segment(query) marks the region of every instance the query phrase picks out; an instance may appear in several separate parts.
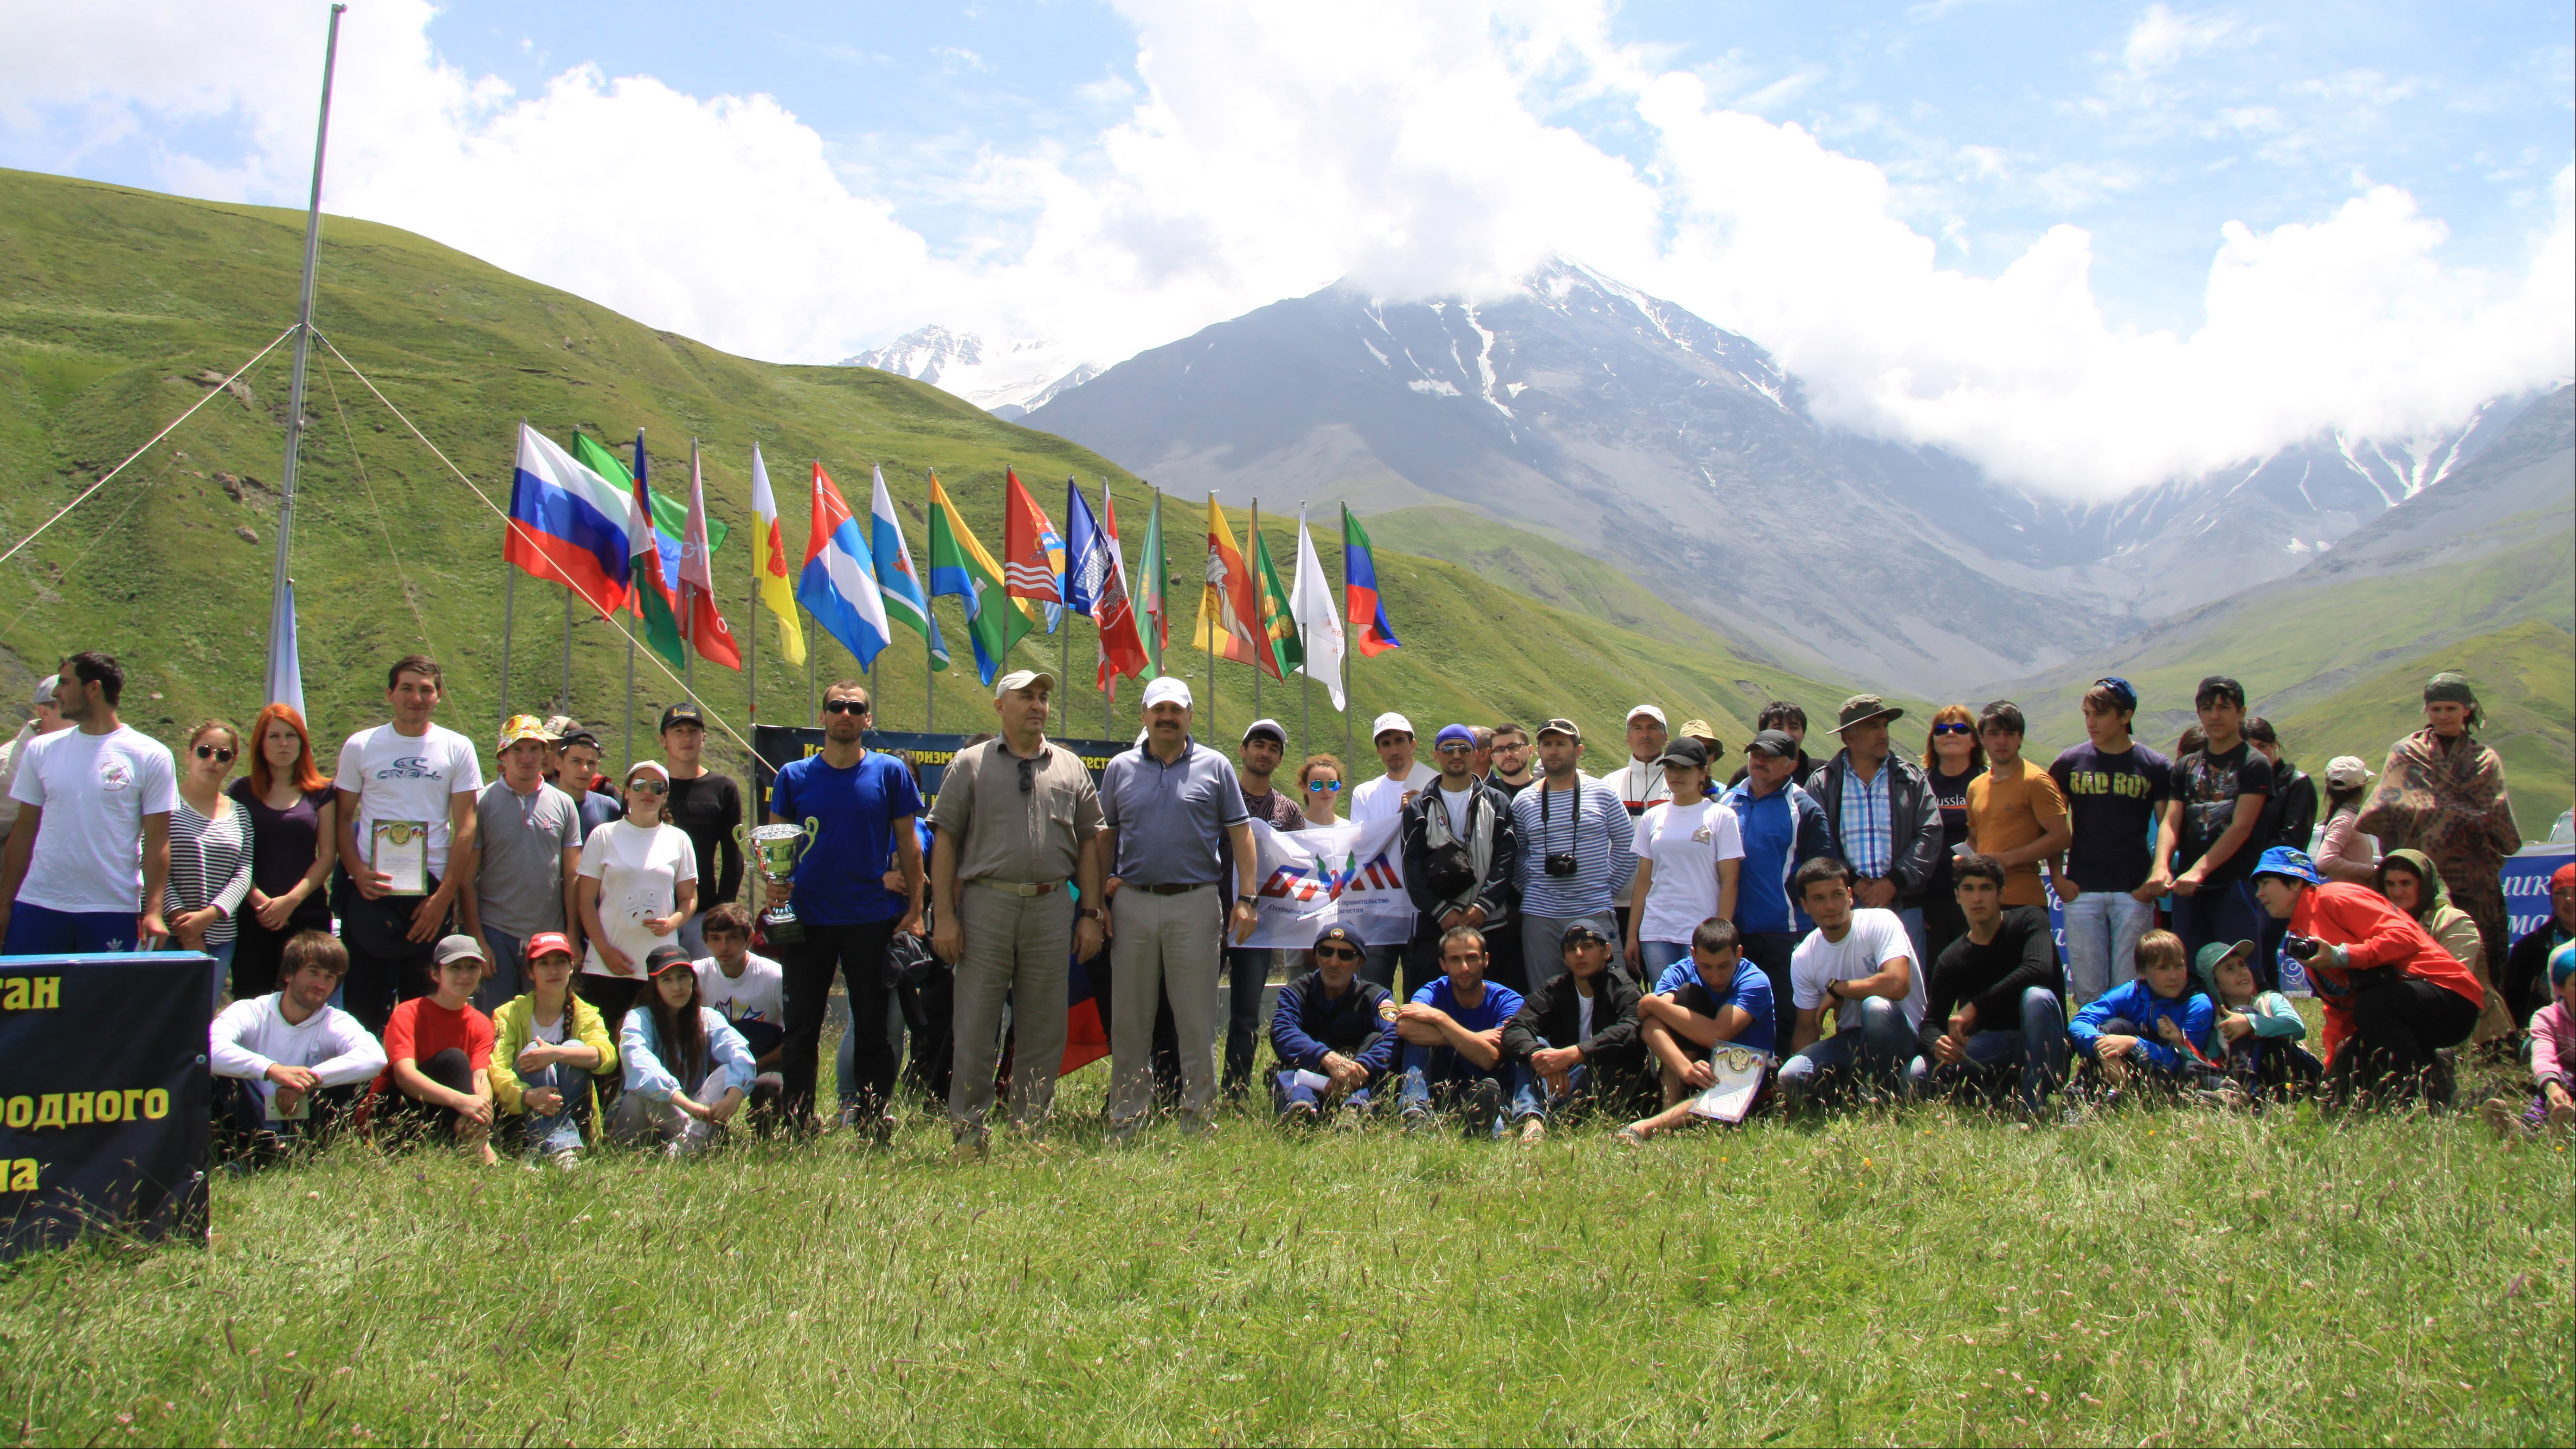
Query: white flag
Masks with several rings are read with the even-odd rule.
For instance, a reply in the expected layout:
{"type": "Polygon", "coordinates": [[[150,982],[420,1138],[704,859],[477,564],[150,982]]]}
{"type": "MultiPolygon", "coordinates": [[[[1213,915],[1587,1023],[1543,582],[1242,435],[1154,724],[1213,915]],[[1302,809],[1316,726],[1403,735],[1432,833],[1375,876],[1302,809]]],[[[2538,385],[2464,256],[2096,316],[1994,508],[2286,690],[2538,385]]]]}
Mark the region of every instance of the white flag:
{"type": "Polygon", "coordinates": [[[1323,573],[1301,506],[1299,529],[1299,553],[1291,595],[1291,614],[1304,643],[1304,659],[1299,671],[1325,683],[1335,710],[1347,709],[1342,673],[1347,641],[1336,594],[1323,573]]]}

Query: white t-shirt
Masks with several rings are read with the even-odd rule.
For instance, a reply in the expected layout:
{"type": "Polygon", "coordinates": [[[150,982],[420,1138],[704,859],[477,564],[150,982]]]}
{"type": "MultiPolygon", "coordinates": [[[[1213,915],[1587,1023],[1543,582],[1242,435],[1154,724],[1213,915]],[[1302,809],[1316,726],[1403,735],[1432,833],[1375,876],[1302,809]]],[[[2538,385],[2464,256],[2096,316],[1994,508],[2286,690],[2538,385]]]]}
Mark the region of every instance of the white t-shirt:
{"type": "Polygon", "coordinates": [[[560,1012],[552,1023],[537,1022],[531,1012],[530,1029],[533,1040],[551,1045],[562,1045],[565,1040],[571,1014],[568,1004],[566,1009],[560,1012]]]}
{"type": "MultiPolygon", "coordinates": [[[[1791,966],[1793,1003],[1803,1011],[1826,1003],[1825,986],[1829,980],[1851,980],[1876,975],[1886,961],[1900,956],[1910,959],[1916,954],[1899,915],[1882,908],[1855,908],[1849,929],[1840,943],[1827,941],[1821,929],[1811,930],[1794,950],[1791,966]]],[[[1907,993],[1901,1004],[1910,1030],[1918,1028],[1926,1009],[1926,971],[1918,961],[1912,969],[1907,993]]],[[[1857,1002],[1836,1003],[1838,1031],[1857,1030],[1861,1018],[1857,1002]]]]}
{"type": "Polygon", "coordinates": [[[1636,932],[1638,940],[1687,945],[1698,925],[1716,915],[1719,902],[1718,862],[1744,857],[1740,825],[1734,812],[1711,798],[1692,805],[1656,804],[1635,822],[1631,847],[1640,860],[1652,863],[1651,892],[1636,932]]]}
{"type": "MultiPolygon", "coordinates": [[[[594,827],[581,853],[578,875],[600,882],[596,908],[600,924],[610,943],[627,956],[639,980],[646,957],[657,946],[677,943],[677,932],[658,937],[643,925],[645,918],[667,916],[676,909],[676,884],[696,881],[696,854],[691,840],[681,828],[666,823],[644,828],[619,819],[594,827]]],[[[611,975],[593,940],[585,944],[584,974],[611,975]]]]}
{"type": "Polygon", "coordinates": [[[1437,771],[1417,760],[1409,773],[1400,779],[1384,775],[1358,785],[1352,793],[1346,819],[1350,824],[1397,816],[1402,811],[1405,793],[1431,787],[1440,778],[1437,771]]]}
{"type": "Polygon", "coordinates": [[[1578,988],[1578,1000],[1579,1022],[1577,1037],[1578,1041],[1586,1040],[1593,1034],[1592,1024],[1597,993],[1582,993],[1578,988]]]}
{"type": "Polygon", "coordinates": [[[1453,837],[1464,840],[1468,824],[1467,816],[1469,806],[1474,794],[1473,789],[1451,792],[1444,785],[1437,790],[1445,808],[1453,837]]]}
{"type": "Polygon", "coordinates": [[[401,735],[391,723],[357,731],[344,742],[336,767],[334,786],[360,795],[352,829],[360,853],[371,850],[373,824],[378,821],[427,821],[426,864],[429,873],[443,876],[450,846],[450,806],[452,795],[479,793],[484,784],[475,748],[462,734],[433,724],[420,737],[401,735]]]}
{"type": "Polygon", "coordinates": [[[231,1002],[210,1025],[210,1074],[252,1081],[265,1098],[275,1087],[263,1077],[270,1064],[281,1064],[315,1070],[323,1087],[336,1087],[369,1080],[385,1069],[387,1058],[379,1041],[348,1012],[326,1005],[298,1024],[287,1023],[280,1009],[280,993],[231,1002]]]}
{"type": "Polygon", "coordinates": [[[749,951],[741,977],[729,977],[713,956],[694,962],[700,982],[702,1005],[716,1009],[730,1022],[757,1021],[783,1026],[783,971],[779,963],[749,951]]]}
{"type": "Polygon", "coordinates": [[[172,813],[177,801],[175,760],[167,747],[122,723],[112,732],[95,736],[77,728],[32,738],[20,747],[20,762],[10,797],[44,812],[33,855],[18,896],[21,902],[68,914],[137,914],[141,908],[144,817],[172,813]]]}

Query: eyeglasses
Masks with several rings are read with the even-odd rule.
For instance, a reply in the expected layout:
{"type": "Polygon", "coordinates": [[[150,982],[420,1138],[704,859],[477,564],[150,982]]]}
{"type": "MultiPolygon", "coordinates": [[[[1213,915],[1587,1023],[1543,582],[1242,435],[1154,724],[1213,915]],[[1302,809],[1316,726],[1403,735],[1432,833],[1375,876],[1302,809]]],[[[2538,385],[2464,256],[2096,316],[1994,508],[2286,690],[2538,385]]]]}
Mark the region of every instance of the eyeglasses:
{"type": "Polygon", "coordinates": [[[1335,960],[1358,961],[1362,959],[1362,952],[1341,946],[1317,946],[1313,952],[1319,960],[1335,960]]]}
{"type": "Polygon", "coordinates": [[[1529,744],[1526,740],[1515,739],[1495,742],[1491,748],[1497,753],[1525,751],[1529,748],[1529,744]]]}
{"type": "Polygon", "coordinates": [[[1457,754],[1472,753],[1474,746],[1470,744],[1452,742],[1437,746],[1436,753],[1441,754],[1457,754]]]}
{"type": "Polygon", "coordinates": [[[209,759],[223,763],[229,763],[235,759],[235,751],[231,749],[198,744],[195,748],[195,755],[200,759],[209,759]]]}
{"type": "Polygon", "coordinates": [[[1338,793],[1342,787],[1341,781],[1309,781],[1305,788],[1311,793],[1338,793]]]}
{"type": "Polygon", "coordinates": [[[650,779],[628,781],[627,789],[635,791],[639,791],[657,796],[667,795],[669,787],[666,782],[650,779]]]}
{"type": "Polygon", "coordinates": [[[848,699],[834,699],[825,701],[822,706],[823,712],[827,714],[843,714],[866,715],[870,708],[868,702],[848,699]]]}
{"type": "Polygon", "coordinates": [[[1934,736],[1949,735],[1962,735],[1974,733],[1974,726],[1966,722],[1944,722],[1934,724],[1931,728],[1931,732],[1934,736]]]}

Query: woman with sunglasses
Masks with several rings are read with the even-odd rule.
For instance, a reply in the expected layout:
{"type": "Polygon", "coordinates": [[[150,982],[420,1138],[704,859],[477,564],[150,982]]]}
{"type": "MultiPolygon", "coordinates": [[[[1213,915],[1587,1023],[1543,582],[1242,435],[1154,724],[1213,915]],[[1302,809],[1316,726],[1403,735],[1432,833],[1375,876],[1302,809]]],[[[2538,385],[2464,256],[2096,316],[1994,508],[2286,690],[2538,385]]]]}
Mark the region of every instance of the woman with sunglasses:
{"type": "Polygon", "coordinates": [[[1974,713],[1962,704],[1942,706],[1932,717],[1922,763],[1941,814],[1944,836],[1936,867],[1924,893],[1924,946],[1927,958],[1937,962],[1948,945],[1967,932],[1967,923],[1956,901],[1953,862],[1967,844],[1967,798],[1970,782],[1986,772],[1986,763],[1974,713]]]}
{"type": "Polygon", "coordinates": [[[1328,753],[1311,754],[1298,771],[1299,807],[1308,826],[1332,826],[1339,823],[1337,813],[1345,772],[1342,764],[1337,757],[1328,753]]]}
{"type": "Polygon", "coordinates": [[[277,991],[280,965],[287,941],[304,930],[331,931],[331,914],[326,888],[337,862],[336,799],[329,779],[318,772],[304,718],[292,706],[271,703],[259,712],[246,745],[247,773],[231,784],[227,794],[246,811],[252,838],[252,885],[237,921],[238,932],[232,966],[232,996],[239,1001],[277,991]]]}
{"type": "Polygon", "coordinates": [[[654,948],[667,943],[693,910],[697,893],[695,848],[687,834],[665,817],[670,776],[660,763],[646,759],[631,765],[623,780],[624,817],[595,828],[584,845],[579,866],[578,904],[587,943],[578,993],[598,1009],[609,1032],[616,1033],[644,984],[644,962],[654,948]]]}
{"type": "Polygon", "coordinates": [[[239,749],[240,733],[226,721],[208,719],[191,732],[177,788],[178,802],[169,822],[170,870],[162,909],[175,946],[214,957],[209,993],[215,1009],[220,1011],[237,941],[237,914],[251,887],[252,841],[248,813],[225,794],[224,787],[239,749]]]}

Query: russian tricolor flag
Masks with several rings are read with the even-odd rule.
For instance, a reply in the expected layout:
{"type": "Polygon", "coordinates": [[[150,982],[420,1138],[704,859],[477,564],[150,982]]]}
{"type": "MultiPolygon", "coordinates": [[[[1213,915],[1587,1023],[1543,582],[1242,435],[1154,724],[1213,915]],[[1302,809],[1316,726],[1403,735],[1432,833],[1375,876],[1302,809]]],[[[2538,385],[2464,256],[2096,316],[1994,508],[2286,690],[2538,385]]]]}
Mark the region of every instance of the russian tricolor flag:
{"type": "Polygon", "coordinates": [[[522,422],[504,559],[536,577],[561,581],[606,616],[625,599],[631,576],[628,533],[629,500],[620,490],[524,422],[522,422]]]}
{"type": "Polygon", "coordinates": [[[888,620],[865,534],[819,462],[813,465],[812,521],[806,558],[797,588],[797,599],[818,622],[868,669],[889,642],[888,620]]]}

